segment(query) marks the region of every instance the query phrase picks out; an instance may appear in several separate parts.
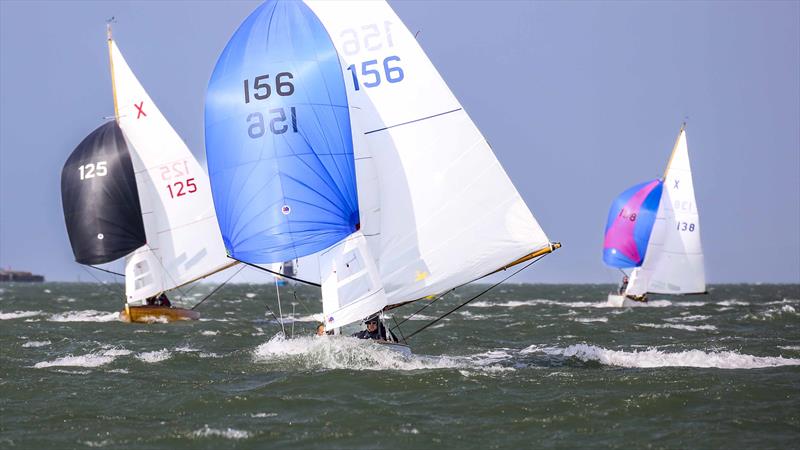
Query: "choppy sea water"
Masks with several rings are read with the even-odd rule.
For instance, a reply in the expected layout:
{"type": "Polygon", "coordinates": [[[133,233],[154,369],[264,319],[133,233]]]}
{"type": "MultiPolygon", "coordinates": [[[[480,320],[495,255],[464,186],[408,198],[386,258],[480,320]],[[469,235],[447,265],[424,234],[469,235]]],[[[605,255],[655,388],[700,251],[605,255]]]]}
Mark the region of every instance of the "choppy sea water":
{"type": "MultiPolygon", "coordinates": [[[[49,284],[0,284],[0,448],[345,448],[643,448],[792,448],[800,443],[800,285],[712,285],[710,295],[686,297],[655,296],[645,307],[605,308],[606,285],[503,285],[409,340],[415,354],[408,358],[374,344],[349,338],[311,338],[320,292],[298,287],[296,301],[290,287],[280,288],[287,339],[264,305],[277,313],[275,285],[229,285],[198,308],[204,318],[194,322],[138,325],[118,322],[119,285],[49,284]]],[[[480,285],[457,290],[400,327],[406,335],[483,289],[480,285]]],[[[200,285],[186,295],[186,304],[198,301],[214,286],[200,285]]],[[[392,312],[398,322],[424,304],[419,302],[392,312]]]]}

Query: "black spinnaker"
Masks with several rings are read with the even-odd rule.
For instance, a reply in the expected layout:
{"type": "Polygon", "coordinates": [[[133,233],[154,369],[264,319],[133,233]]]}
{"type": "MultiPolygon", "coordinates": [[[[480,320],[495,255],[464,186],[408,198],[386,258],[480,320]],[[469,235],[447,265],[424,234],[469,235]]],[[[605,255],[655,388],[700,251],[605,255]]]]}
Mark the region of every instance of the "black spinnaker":
{"type": "Polygon", "coordinates": [[[146,243],[146,238],[133,168],[125,138],[116,121],[110,121],[96,129],[81,142],[67,160],[62,170],[61,183],[62,201],[66,225],[76,262],[83,264],[102,264],[118,259],[146,243]]]}

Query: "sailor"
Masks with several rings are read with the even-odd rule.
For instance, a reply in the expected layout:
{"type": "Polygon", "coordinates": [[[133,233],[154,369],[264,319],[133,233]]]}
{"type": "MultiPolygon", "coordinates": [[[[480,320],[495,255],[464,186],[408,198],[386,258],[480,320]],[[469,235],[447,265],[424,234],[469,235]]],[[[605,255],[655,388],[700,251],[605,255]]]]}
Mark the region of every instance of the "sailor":
{"type": "Polygon", "coordinates": [[[387,339],[387,330],[383,324],[379,319],[378,315],[376,314],[364,320],[366,327],[366,329],[353,334],[352,336],[361,339],[367,339],[380,340],[392,342],[397,342],[396,336],[390,330],[388,333],[391,339],[387,339]]]}
{"type": "Polygon", "coordinates": [[[318,323],[315,334],[318,337],[323,336],[326,334],[325,331],[325,327],[324,323],[318,323]]]}
{"type": "Polygon", "coordinates": [[[364,339],[385,340],[385,334],[384,332],[383,337],[379,331],[379,321],[378,316],[374,315],[364,320],[364,324],[366,325],[366,329],[359,332],[353,334],[352,337],[355,337],[359,339],[364,339]]]}
{"type": "Polygon", "coordinates": [[[154,296],[146,299],[146,304],[149,306],[158,306],[171,307],[171,303],[167,297],[165,293],[162,293],[157,296],[154,296]]]}
{"type": "Polygon", "coordinates": [[[619,289],[619,293],[620,295],[624,295],[629,281],[629,279],[627,275],[625,275],[624,277],[623,275],[622,283],[619,289]]]}

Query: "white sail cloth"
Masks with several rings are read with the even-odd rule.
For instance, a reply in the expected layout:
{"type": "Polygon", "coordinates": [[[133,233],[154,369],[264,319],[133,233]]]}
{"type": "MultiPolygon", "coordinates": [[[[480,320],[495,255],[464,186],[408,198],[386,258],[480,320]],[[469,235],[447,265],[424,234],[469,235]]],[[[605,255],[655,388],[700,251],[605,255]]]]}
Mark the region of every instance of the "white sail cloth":
{"type": "Polygon", "coordinates": [[[232,265],[232,261],[227,258],[215,215],[208,176],[184,143],[156,106],[131,70],[114,42],[110,40],[111,66],[119,125],[128,141],[140,199],[147,243],[126,257],[126,297],[129,304],[202,278],[232,265]]]}
{"type": "Polygon", "coordinates": [[[704,293],[706,290],[703,252],[701,243],[699,215],[695,198],[685,130],[681,129],[665,174],[664,186],[661,200],[643,264],[633,271],[626,293],[632,295],[641,295],[646,293],[679,294],[704,293]]]}
{"type": "MultiPolygon", "coordinates": [[[[481,134],[402,21],[385,2],[338,2],[308,1],[308,5],[324,24],[339,53],[350,106],[356,158],[362,230],[375,261],[388,306],[439,293],[481,277],[525,255],[548,246],[549,241],[481,134]]],[[[327,277],[325,264],[321,266],[323,280],[327,277]]],[[[376,311],[383,307],[380,300],[374,306],[376,311]]]]}

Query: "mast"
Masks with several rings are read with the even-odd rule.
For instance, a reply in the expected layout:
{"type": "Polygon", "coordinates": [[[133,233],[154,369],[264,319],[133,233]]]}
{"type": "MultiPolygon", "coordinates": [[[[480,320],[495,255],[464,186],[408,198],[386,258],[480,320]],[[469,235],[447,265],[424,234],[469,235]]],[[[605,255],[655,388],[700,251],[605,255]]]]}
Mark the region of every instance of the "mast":
{"type": "Polygon", "coordinates": [[[107,23],[107,38],[109,57],[109,64],[111,76],[111,80],[113,97],[115,115],[115,119],[119,124],[119,111],[118,107],[116,87],[114,71],[113,54],[112,49],[113,41],[111,23],[112,17],[107,23]]]}
{"type": "Polygon", "coordinates": [[[680,129],[679,134],[674,145],[672,152],[665,170],[662,176],[662,180],[665,180],[670,168],[676,152],[682,133],[685,131],[686,123],[684,121],[680,129]]]}

